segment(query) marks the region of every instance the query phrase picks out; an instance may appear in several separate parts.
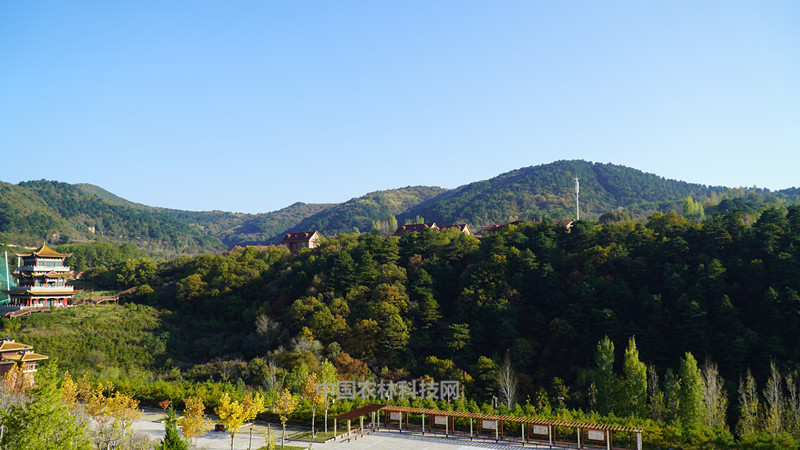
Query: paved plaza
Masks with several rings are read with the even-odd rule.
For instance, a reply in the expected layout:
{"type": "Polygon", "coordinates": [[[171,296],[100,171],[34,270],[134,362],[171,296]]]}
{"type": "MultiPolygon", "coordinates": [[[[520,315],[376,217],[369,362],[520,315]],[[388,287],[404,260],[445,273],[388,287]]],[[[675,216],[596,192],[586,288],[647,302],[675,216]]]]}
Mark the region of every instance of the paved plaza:
{"type": "MultiPolygon", "coordinates": [[[[497,449],[522,448],[519,444],[472,441],[466,439],[446,438],[442,436],[401,433],[394,431],[376,431],[349,441],[343,440],[311,444],[311,448],[340,449],[400,449],[445,450],[470,449],[482,448],[497,449]]],[[[275,438],[276,445],[280,449],[280,439],[282,430],[280,424],[269,424],[257,421],[252,428],[252,446],[251,442],[251,426],[246,426],[241,429],[234,441],[234,449],[257,449],[266,445],[266,434],[268,429],[275,438]]],[[[163,439],[165,432],[162,420],[166,415],[160,410],[144,409],[140,419],[132,425],[135,431],[146,434],[154,441],[163,439]]],[[[230,435],[226,432],[210,431],[197,439],[195,448],[200,449],[217,450],[230,449],[230,435]]],[[[292,437],[305,433],[308,429],[296,427],[287,427],[287,445],[309,447],[309,442],[292,439],[292,437]]],[[[531,444],[526,444],[524,448],[538,448],[531,444]]],[[[552,448],[547,445],[539,448],[552,448]]]]}

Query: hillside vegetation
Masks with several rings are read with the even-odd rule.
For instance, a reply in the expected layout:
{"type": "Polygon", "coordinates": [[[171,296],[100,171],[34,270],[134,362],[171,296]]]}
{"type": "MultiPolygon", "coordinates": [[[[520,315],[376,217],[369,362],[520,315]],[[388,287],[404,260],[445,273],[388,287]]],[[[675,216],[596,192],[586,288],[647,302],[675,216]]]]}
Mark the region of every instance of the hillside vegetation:
{"type": "MultiPolygon", "coordinates": [[[[195,254],[220,251],[238,245],[277,244],[286,232],[316,230],[326,236],[372,229],[376,224],[388,235],[388,224],[424,221],[442,224],[467,223],[475,230],[485,225],[510,221],[575,218],[574,177],[581,179],[581,215],[589,220],[643,220],[654,212],[684,211],[683,203],[688,197],[711,213],[735,207],[754,195],[756,203],[794,203],[799,195],[796,188],[773,192],[763,189],[734,189],[693,184],[667,179],[622,166],[581,161],[559,161],[549,164],[524,168],[450,190],[427,186],[416,186],[372,192],[340,204],[315,204],[295,203],[281,210],[259,214],[248,214],[220,211],[187,211],[153,207],[130,202],[96,186],[85,184],[73,185],[52,181],[31,181],[13,185],[0,182],[0,239],[11,244],[39,245],[43,239],[55,243],[97,241],[134,243],[153,255],[195,254]]],[[[702,218],[699,212],[691,217],[702,218]]]]}
{"type": "Polygon", "coordinates": [[[318,248],[291,255],[284,248],[246,249],[227,255],[186,256],[157,263],[139,256],[86,275],[87,280],[112,289],[138,288],[126,307],[112,307],[84,317],[67,311],[60,317],[88,337],[73,336],[84,346],[64,345],[70,332],[53,319],[27,318],[13,335],[36,343],[38,351],[72,355],[63,363],[71,370],[122,376],[144,370],[181,383],[226,380],[276,393],[285,387],[298,393],[305,375],[332,363],[342,379],[407,380],[428,377],[438,380],[460,380],[468,400],[488,403],[498,394],[499,372],[508,366],[519,382],[517,393],[501,411],[512,412],[517,404],[548,417],[581,417],[591,411],[622,416],[648,427],[647,443],[664,446],[709,446],[732,448],[749,440],[771,442],[767,447],[796,447],[798,417],[785,415],[791,392],[796,392],[800,355],[796,342],[800,326],[800,207],[758,204],[754,195],[715,208],[723,210],[699,223],[675,213],[655,213],[642,223],[622,222],[599,224],[578,220],[570,230],[545,223],[512,225],[479,241],[455,230],[413,233],[387,238],[373,234],[343,234],[327,240],[318,248]],[[770,391],[784,396],[780,422],[769,430],[763,421],[743,427],[751,419],[774,413],[770,391]],[[740,388],[762,403],[755,414],[739,407],[740,388]],[[705,402],[711,394],[702,390],[709,379],[718,384],[712,410],[705,402]],[[114,319],[106,314],[144,314],[142,318],[114,319]],[[132,341],[137,345],[104,343],[104,339],[132,341]],[[742,441],[735,445],[728,430],[736,431],[742,441]],[[130,321],[134,334],[128,334],[121,321],[130,321]]]}
{"type": "Polygon", "coordinates": [[[176,219],[146,210],[107,202],[92,194],[88,194],[76,186],[60,182],[40,180],[21,183],[17,186],[4,183],[0,184],[0,233],[5,241],[19,244],[38,245],[44,240],[56,243],[97,240],[112,242],[130,242],[152,253],[191,253],[222,250],[222,245],[218,240],[201,233],[176,219]]]}
{"type": "Polygon", "coordinates": [[[399,217],[400,221],[417,216],[439,223],[468,223],[477,227],[495,223],[503,223],[518,220],[540,220],[545,216],[555,219],[575,218],[575,177],[580,178],[580,204],[582,217],[595,219],[605,213],[621,209],[633,216],[646,216],[656,211],[675,209],[685,197],[706,198],[726,192],[727,188],[706,186],[667,179],[622,166],[581,161],[559,161],[550,164],[524,168],[502,174],[489,180],[468,184],[443,194],[429,202],[413,207],[399,217]]]}
{"type": "Polygon", "coordinates": [[[509,227],[480,241],[454,231],[415,233],[385,239],[371,234],[345,235],[326,241],[321,248],[292,256],[277,248],[262,254],[253,248],[227,256],[203,256],[166,261],[150,272],[138,270],[145,260],[137,259],[95,277],[96,282],[121,289],[140,284],[137,301],[176,311],[201,343],[206,329],[236,330],[225,340],[179,351],[175,356],[193,354],[201,360],[223,354],[250,359],[308,332],[328,349],[332,346],[368,363],[377,374],[384,367],[420,375],[432,369],[428,356],[452,361],[453,369],[473,374],[478,357],[485,356],[496,359],[509,349],[519,370],[527,376],[522,386],[531,394],[558,376],[586,390],[588,381],[582,373],[597,342],[605,335],[620,343],[635,335],[642,355],[659,368],[673,367],[686,350],[718,362],[722,373],[732,381],[749,368],[763,376],[773,357],[790,368],[800,360],[794,341],[800,329],[800,278],[793,273],[800,269],[800,207],[766,209],[751,228],[745,225],[738,210],[720,214],[699,225],[675,214],[654,214],[645,225],[629,223],[598,225],[579,221],[571,231],[548,225],[509,227]],[[267,315],[279,324],[282,337],[267,346],[249,341],[258,315],[267,315]]]}

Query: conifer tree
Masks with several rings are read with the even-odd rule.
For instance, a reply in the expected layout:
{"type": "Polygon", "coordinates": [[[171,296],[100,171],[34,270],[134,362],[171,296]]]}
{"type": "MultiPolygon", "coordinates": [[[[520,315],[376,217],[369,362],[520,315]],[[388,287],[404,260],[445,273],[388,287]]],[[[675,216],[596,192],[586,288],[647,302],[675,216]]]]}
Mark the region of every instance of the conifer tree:
{"type": "Polygon", "coordinates": [[[177,427],[177,417],[173,408],[169,406],[168,414],[164,421],[165,427],[165,437],[161,443],[155,445],[155,450],[188,450],[188,445],[186,441],[180,437],[177,427]]]}
{"type": "Polygon", "coordinates": [[[671,368],[668,368],[665,373],[664,380],[664,392],[665,414],[665,420],[670,423],[678,421],[679,398],[680,384],[681,386],[680,380],[671,368]]]}
{"type": "Polygon", "coordinates": [[[597,410],[600,414],[606,415],[614,411],[615,406],[613,401],[615,397],[616,378],[613,372],[614,356],[614,344],[606,335],[602,340],[598,342],[595,357],[595,362],[597,366],[595,373],[596,396],[597,410]]]}
{"type": "Polygon", "coordinates": [[[631,337],[624,355],[623,368],[624,377],[623,386],[625,408],[624,413],[642,418],[646,416],[647,408],[647,369],[644,363],[639,360],[639,356],[635,341],[635,338],[631,337]]]}
{"type": "Polygon", "coordinates": [[[695,359],[691,353],[687,352],[681,361],[679,371],[680,383],[679,392],[678,417],[680,422],[685,426],[692,426],[702,424],[705,417],[705,403],[704,399],[702,375],[695,359]]]}

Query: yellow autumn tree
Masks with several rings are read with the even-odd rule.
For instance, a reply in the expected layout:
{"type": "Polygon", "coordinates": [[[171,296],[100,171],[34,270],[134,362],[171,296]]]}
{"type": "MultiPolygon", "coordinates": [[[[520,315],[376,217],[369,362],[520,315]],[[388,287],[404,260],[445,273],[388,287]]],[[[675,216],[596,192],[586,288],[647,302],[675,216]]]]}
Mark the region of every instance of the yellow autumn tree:
{"type": "Polygon", "coordinates": [[[124,445],[126,440],[130,438],[133,433],[132,424],[141,417],[141,412],[138,408],[139,402],[126,394],[114,391],[113,384],[109,382],[93,387],[88,383],[79,383],[78,391],[81,398],[84,402],[87,414],[94,419],[97,424],[93,429],[94,439],[96,446],[102,448],[116,448],[124,445]]]}
{"type": "Polygon", "coordinates": [[[307,376],[304,386],[302,388],[301,393],[302,397],[309,401],[312,409],[312,422],[311,426],[312,432],[312,438],[316,436],[315,429],[315,416],[317,408],[325,403],[325,395],[319,391],[318,386],[317,373],[312,373],[307,376]]]}
{"type": "Polygon", "coordinates": [[[22,368],[15,363],[12,368],[3,376],[3,382],[8,393],[17,396],[25,394],[32,386],[26,382],[25,374],[22,368]]]}
{"type": "Polygon", "coordinates": [[[229,394],[225,391],[219,399],[219,405],[214,410],[219,417],[220,423],[224,425],[231,437],[231,449],[233,449],[234,439],[239,429],[245,422],[248,416],[243,404],[230,398],[229,394]]]}
{"type": "Polygon", "coordinates": [[[192,440],[204,434],[211,429],[205,415],[205,405],[200,397],[193,398],[187,398],[183,399],[186,407],[183,415],[177,422],[185,438],[192,440]]]}
{"type": "Polygon", "coordinates": [[[294,412],[297,406],[297,399],[290,393],[288,389],[285,389],[281,395],[276,401],[273,408],[274,412],[279,415],[283,429],[282,433],[281,446],[283,448],[285,442],[286,424],[290,415],[294,412]]]}
{"type": "Polygon", "coordinates": [[[78,404],[79,390],[79,385],[72,378],[67,370],[64,374],[64,379],[61,386],[62,400],[65,405],[69,408],[70,413],[73,413],[78,404]]]}
{"type": "MultiPolygon", "coordinates": [[[[258,415],[266,410],[265,399],[263,395],[259,392],[254,396],[250,393],[246,393],[243,403],[244,411],[246,415],[245,422],[250,422],[255,420],[258,415]]],[[[250,429],[250,447],[252,447],[252,437],[253,425],[251,422],[250,429]]]]}

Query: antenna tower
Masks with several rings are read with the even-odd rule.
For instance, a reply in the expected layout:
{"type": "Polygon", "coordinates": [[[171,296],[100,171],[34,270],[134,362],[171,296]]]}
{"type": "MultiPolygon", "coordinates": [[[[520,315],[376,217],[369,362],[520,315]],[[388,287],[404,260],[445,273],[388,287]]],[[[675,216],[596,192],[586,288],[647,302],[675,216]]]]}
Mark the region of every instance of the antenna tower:
{"type": "Polygon", "coordinates": [[[576,205],[576,220],[580,220],[579,198],[579,179],[577,176],[575,179],[575,185],[576,205]]]}

